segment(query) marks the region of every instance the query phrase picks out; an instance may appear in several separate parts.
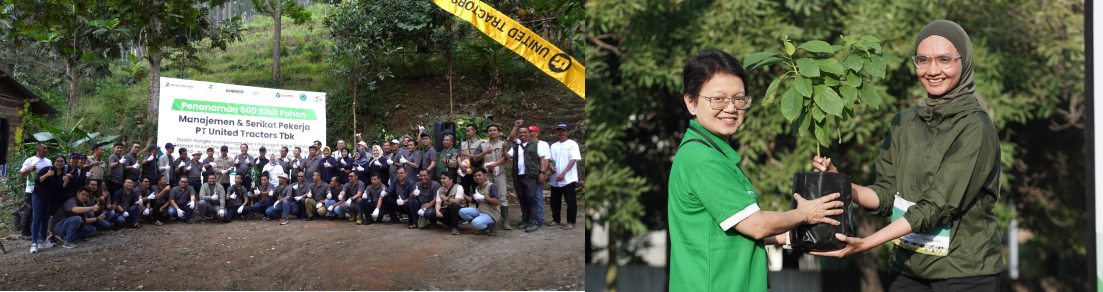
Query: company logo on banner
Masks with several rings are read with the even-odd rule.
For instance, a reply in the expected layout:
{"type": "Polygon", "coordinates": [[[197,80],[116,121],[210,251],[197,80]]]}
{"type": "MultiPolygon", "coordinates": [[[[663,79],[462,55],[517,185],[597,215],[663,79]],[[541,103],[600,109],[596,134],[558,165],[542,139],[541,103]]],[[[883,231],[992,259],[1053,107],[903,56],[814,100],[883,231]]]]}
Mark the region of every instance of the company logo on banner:
{"type": "Polygon", "coordinates": [[[557,79],[581,97],[585,99],[585,69],[583,65],[543,38],[492,7],[478,0],[433,0],[439,7],[471,23],[479,30],[491,38],[520,55],[529,62],[533,64],[552,77],[557,79]]]}
{"type": "Polygon", "coordinates": [[[256,156],[261,146],[271,149],[306,147],[316,140],[325,143],[326,119],[324,93],[310,92],[281,93],[279,89],[274,89],[211,83],[162,77],[164,82],[161,91],[160,105],[161,110],[158,120],[157,144],[162,146],[169,142],[176,145],[177,149],[185,148],[192,152],[204,153],[208,147],[218,150],[222,146],[228,146],[230,155],[240,155],[240,144],[247,144],[250,154],[256,156]],[[304,102],[308,94],[320,97],[315,103],[303,103],[292,98],[279,98],[299,96],[304,102]],[[197,88],[207,88],[201,92],[190,91],[197,88]]]}

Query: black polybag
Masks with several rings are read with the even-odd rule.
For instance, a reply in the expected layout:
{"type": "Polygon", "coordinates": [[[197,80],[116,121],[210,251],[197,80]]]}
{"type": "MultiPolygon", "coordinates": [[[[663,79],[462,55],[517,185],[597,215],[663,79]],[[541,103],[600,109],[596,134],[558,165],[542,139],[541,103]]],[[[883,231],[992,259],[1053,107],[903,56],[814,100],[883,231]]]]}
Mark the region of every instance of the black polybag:
{"type": "MultiPolygon", "coordinates": [[[[806,200],[814,200],[835,193],[840,193],[839,197],[833,201],[843,201],[843,213],[827,217],[841,222],[838,226],[825,223],[810,225],[801,225],[790,231],[789,240],[793,249],[801,251],[830,251],[844,248],[847,244],[838,240],[835,234],[840,233],[849,237],[854,236],[851,205],[852,201],[851,186],[851,180],[849,176],[841,173],[819,172],[803,172],[794,174],[793,187],[793,192],[798,194],[806,200]]],[[[797,202],[795,198],[790,202],[793,209],[797,209],[797,202]]]]}

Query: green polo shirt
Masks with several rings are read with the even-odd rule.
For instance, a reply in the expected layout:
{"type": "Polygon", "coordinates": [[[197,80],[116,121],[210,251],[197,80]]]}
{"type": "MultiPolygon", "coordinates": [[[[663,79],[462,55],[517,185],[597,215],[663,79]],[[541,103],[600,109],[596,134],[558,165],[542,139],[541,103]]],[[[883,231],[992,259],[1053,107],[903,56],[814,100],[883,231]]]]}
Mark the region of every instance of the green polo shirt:
{"type": "Polygon", "coordinates": [[[734,226],[759,210],[757,196],[749,181],[738,165],[741,157],[723,140],[705,130],[696,120],[690,122],[690,126],[675,157],[669,179],[668,210],[671,244],[670,291],[767,291],[767,260],[763,241],[740,233],[734,226]],[[704,142],[687,142],[696,139],[704,142]]]}

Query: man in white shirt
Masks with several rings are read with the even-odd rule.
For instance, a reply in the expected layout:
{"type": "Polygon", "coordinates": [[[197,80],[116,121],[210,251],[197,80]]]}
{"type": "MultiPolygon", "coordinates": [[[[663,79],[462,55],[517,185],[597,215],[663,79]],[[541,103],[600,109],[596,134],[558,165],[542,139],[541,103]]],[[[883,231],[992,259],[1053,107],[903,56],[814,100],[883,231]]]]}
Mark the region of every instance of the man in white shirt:
{"type": "Polygon", "coordinates": [[[47,151],[47,145],[39,141],[35,147],[35,155],[24,160],[18,176],[27,178],[25,190],[25,198],[23,211],[21,221],[23,222],[21,231],[22,235],[29,239],[31,234],[31,229],[32,209],[31,207],[32,201],[31,197],[34,190],[37,179],[38,170],[45,167],[51,166],[51,160],[45,158],[47,151]]]}
{"type": "Polygon", "coordinates": [[[567,205],[567,224],[562,229],[573,229],[577,212],[576,190],[578,178],[577,169],[577,162],[582,159],[579,146],[575,141],[568,139],[570,128],[567,123],[559,123],[556,128],[557,142],[550,146],[550,156],[552,177],[550,181],[551,187],[551,206],[553,218],[547,225],[551,226],[560,225],[561,198],[565,197],[567,205]]]}

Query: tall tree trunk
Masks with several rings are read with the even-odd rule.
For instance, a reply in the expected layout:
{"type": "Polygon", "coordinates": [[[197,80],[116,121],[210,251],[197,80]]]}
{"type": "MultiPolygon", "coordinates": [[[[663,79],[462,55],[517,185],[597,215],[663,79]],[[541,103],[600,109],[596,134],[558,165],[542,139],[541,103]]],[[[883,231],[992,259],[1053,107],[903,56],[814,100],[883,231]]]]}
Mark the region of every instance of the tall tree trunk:
{"type": "Polygon", "coordinates": [[[150,65],[149,76],[147,121],[151,124],[155,124],[157,122],[159,105],[160,73],[160,69],[161,57],[159,49],[148,50],[146,58],[149,62],[150,65]]]}
{"type": "Polygon", "coordinates": [[[352,83],[353,87],[352,104],[352,110],[353,126],[352,128],[354,132],[358,131],[357,124],[356,110],[357,94],[357,85],[358,77],[355,76],[351,79],[353,79],[352,83]]]}
{"type": "Polygon", "coordinates": [[[448,54],[447,58],[448,68],[449,93],[450,103],[450,114],[454,114],[454,106],[452,86],[452,65],[453,53],[454,49],[450,48],[448,54]]]}
{"type": "MultiPolygon", "coordinates": [[[[866,292],[884,292],[878,269],[877,259],[879,258],[879,251],[875,248],[862,253],[858,253],[858,264],[861,275],[861,291],[866,292]]],[[[860,237],[865,238],[875,233],[878,229],[872,216],[869,212],[860,211],[855,213],[858,215],[858,228],[857,232],[860,237]]]]}
{"type": "Polygon", "coordinates": [[[273,11],[272,16],[274,19],[274,33],[273,56],[273,62],[272,73],[273,79],[276,85],[280,85],[280,54],[281,46],[280,42],[281,32],[281,23],[282,13],[281,9],[282,3],[277,0],[272,10],[273,11]]]}
{"type": "Polygon", "coordinates": [[[66,78],[68,82],[68,107],[71,112],[73,105],[79,104],[80,99],[79,92],[80,73],[75,64],[77,61],[70,61],[66,63],[66,78]]]}

